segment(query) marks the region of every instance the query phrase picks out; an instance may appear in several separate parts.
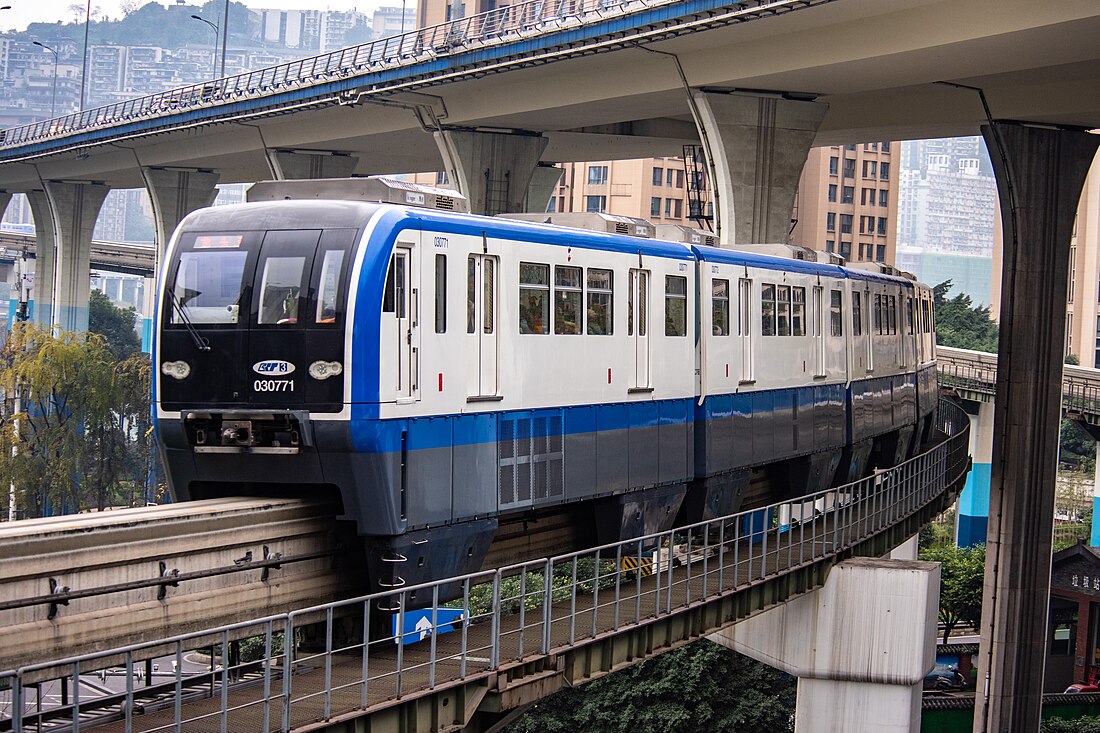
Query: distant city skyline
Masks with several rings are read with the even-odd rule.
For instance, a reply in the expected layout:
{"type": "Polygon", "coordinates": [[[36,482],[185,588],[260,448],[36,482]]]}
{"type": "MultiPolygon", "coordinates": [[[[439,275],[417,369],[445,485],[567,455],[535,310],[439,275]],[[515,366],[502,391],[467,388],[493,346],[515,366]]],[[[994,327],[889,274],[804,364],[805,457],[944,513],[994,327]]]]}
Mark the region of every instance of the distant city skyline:
{"type": "MultiPolygon", "coordinates": [[[[86,3],[78,0],[4,0],[0,5],[11,5],[9,10],[0,11],[0,30],[24,31],[31,22],[66,22],[83,21],[86,3]],[[79,13],[71,10],[74,5],[79,8],[79,13]]],[[[357,10],[370,14],[380,6],[401,5],[397,0],[325,0],[319,3],[314,0],[233,0],[253,9],[331,10],[336,11],[357,10]]],[[[123,6],[141,7],[148,3],[140,0],[92,0],[93,13],[116,20],[124,17],[123,6]]],[[[189,0],[181,4],[201,5],[203,0],[189,0]]],[[[178,3],[164,0],[151,0],[166,6],[178,3]]],[[[415,2],[409,2],[409,7],[415,7],[415,2]]]]}

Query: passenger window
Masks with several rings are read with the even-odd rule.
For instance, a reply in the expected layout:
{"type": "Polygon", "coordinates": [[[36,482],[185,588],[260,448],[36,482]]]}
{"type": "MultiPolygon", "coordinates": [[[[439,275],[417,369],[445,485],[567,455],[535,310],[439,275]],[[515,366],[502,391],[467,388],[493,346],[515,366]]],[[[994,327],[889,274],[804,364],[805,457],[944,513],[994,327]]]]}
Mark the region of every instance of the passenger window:
{"type": "Polygon", "coordinates": [[[762,331],[762,336],[772,336],[776,335],[776,286],[772,284],[762,284],[761,295],[761,309],[762,331]]]}
{"type": "Polygon", "coordinates": [[[730,320],[729,281],[725,279],[713,279],[712,284],[712,334],[718,336],[730,335],[730,320]]]}
{"type": "Polygon", "coordinates": [[[494,298],[495,290],[495,257],[482,257],[483,277],[483,302],[482,306],[483,314],[483,333],[492,334],[495,329],[495,322],[494,318],[495,312],[494,298]]]}
{"type": "Polygon", "coordinates": [[[792,287],[792,319],[791,323],[793,336],[806,336],[805,323],[805,287],[792,287]]]}
{"type": "Polygon", "coordinates": [[[843,335],[842,291],[837,290],[830,290],[830,333],[832,337],[839,337],[843,335]]]}
{"type": "Polygon", "coordinates": [[[436,254],[435,261],[435,332],[441,334],[446,332],[446,312],[447,260],[445,254],[436,254]]]}
{"type": "Polygon", "coordinates": [[[549,265],[520,262],[519,311],[519,329],[521,334],[549,334],[549,303],[550,299],[549,276],[549,265]]]}
{"type": "Polygon", "coordinates": [[[468,262],[467,281],[468,279],[467,298],[467,333],[471,334],[475,333],[476,323],[476,277],[477,263],[475,257],[469,257],[468,262]]]}
{"type": "Polygon", "coordinates": [[[391,258],[384,286],[383,295],[382,311],[391,313],[395,311],[395,289],[394,258],[391,258]]]}
{"type": "Polygon", "coordinates": [[[582,289],[581,285],[582,271],[580,267],[562,266],[555,266],[555,299],[554,330],[555,334],[578,334],[582,332],[580,320],[581,316],[582,289]]]}
{"type": "Polygon", "coordinates": [[[777,335],[782,336],[790,336],[791,295],[791,286],[776,286],[777,335]]]}
{"type": "Polygon", "coordinates": [[[687,291],[686,278],[679,276],[666,276],[666,336],[686,336],[687,310],[687,291]]]}
{"type": "Polygon", "coordinates": [[[319,324],[330,324],[336,322],[337,308],[341,267],[344,254],[343,250],[327,250],[324,255],[319,284],[315,322],[319,324]]]}
{"type": "Polygon", "coordinates": [[[874,297],[873,322],[872,331],[881,335],[883,332],[883,324],[882,311],[883,307],[881,294],[876,293],[874,297]]]}
{"type": "Polygon", "coordinates": [[[611,335],[613,331],[613,271],[604,269],[590,268],[587,275],[588,292],[587,297],[587,334],[592,335],[611,335]]]}
{"type": "Polygon", "coordinates": [[[259,324],[297,324],[301,284],[305,261],[305,257],[270,257],[266,259],[260,287],[259,324]]]}
{"type": "Polygon", "coordinates": [[[896,307],[897,297],[893,295],[889,296],[888,309],[888,315],[889,333],[892,335],[896,335],[898,331],[897,325],[897,314],[896,307]]]}

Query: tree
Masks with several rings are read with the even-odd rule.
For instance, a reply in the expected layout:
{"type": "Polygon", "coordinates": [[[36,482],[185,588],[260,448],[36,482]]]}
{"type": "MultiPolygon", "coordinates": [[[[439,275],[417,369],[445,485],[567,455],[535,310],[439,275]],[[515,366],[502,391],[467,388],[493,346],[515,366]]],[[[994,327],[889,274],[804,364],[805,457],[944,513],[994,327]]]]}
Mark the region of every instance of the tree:
{"type": "Polygon", "coordinates": [[[1040,733],[1100,733],[1100,717],[1083,716],[1070,719],[1058,718],[1052,718],[1042,721],[1040,725],[1040,733]]]}
{"type": "Polygon", "coordinates": [[[141,349],[140,340],[135,330],[136,314],[132,307],[124,308],[116,307],[104,293],[98,290],[92,290],[89,299],[89,331],[104,336],[108,347],[117,360],[122,361],[141,349]]]}
{"type": "Polygon", "coordinates": [[[581,730],[591,733],[652,733],[699,730],[729,733],[752,731],[765,733],[789,731],[794,710],[795,684],[794,678],[706,640],[700,640],[684,647],[649,659],[578,688],[567,689],[537,703],[507,729],[508,733],[563,733],[581,730]]]}
{"type": "Polygon", "coordinates": [[[946,644],[952,631],[961,623],[976,626],[980,623],[985,562],[985,545],[962,548],[952,545],[939,545],[923,549],[920,554],[922,560],[941,563],[940,607],[939,612],[940,622],[944,624],[944,634],[942,643],[946,644]]]}
{"type": "Polygon", "coordinates": [[[933,287],[936,321],[937,343],[946,346],[996,353],[998,341],[998,325],[990,317],[990,309],[984,306],[974,306],[970,297],[961,293],[950,300],[946,296],[952,285],[952,280],[947,280],[933,287]]]}

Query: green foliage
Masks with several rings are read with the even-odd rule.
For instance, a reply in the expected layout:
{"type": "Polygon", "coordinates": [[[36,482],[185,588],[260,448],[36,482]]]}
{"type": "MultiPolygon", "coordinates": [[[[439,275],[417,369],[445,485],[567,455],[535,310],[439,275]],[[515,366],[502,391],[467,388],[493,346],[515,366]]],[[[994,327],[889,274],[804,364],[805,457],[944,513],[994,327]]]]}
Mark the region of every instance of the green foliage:
{"type": "Polygon", "coordinates": [[[1052,718],[1042,721],[1039,729],[1040,733],[1100,733],[1100,717],[1083,716],[1074,719],[1052,718]]]}
{"type": "Polygon", "coordinates": [[[940,609],[939,613],[940,621],[945,626],[943,640],[946,645],[951,632],[961,623],[977,627],[981,618],[982,597],[985,562],[985,545],[961,548],[953,545],[937,545],[920,550],[921,560],[941,563],[940,609]]]}
{"type": "Polygon", "coordinates": [[[1096,452],[1096,443],[1090,435],[1074,421],[1063,419],[1061,422],[1059,438],[1059,468],[1063,470],[1083,472],[1090,475],[1094,472],[1096,452]]]}
{"type": "Polygon", "coordinates": [[[506,733],[571,733],[575,731],[590,733],[657,733],[685,731],[777,733],[790,731],[795,699],[795,678],[706,640],[701,640],[611,674],[582,687],[564,690],[539,702],[506,729],[506,733]]]}
{"type": "Polygon", "coordinates": [[[935,303],[937,343],[946,346],[996,353],[998,341],[998,325],[990,317],[990,309],[983,306],[974,306],[970,297],[964,293],[948,299],[947,294],[953,283],[948,280],[933,287],[935,303]]]}
{"type": "Polygon", "coordinates": [[[104,293],[98,290],[92,290],[89,299],[89,331],[104,336],[108,347],[117,360],[121,361],[140,351],[141,347],[140,340],[135,330],[135,312],[132,307],[124,308],[116,307],[104,293]]]}
{"type": "Polygon", "coordinates": [[[0,388],[9,396],[19,395],[18,407],[0,416],[0,482],[16,486],[17,512],[30,517],[79,512],[85,509],[145,503],[147,477],[153,475],[153,437],[150,414],[151,363],[147,355],[137,353],[120,362],[110,350],[104,336],[92,333],[63,333],[57,336],[30,323],[16,323],[0,353],[0,388]]]}

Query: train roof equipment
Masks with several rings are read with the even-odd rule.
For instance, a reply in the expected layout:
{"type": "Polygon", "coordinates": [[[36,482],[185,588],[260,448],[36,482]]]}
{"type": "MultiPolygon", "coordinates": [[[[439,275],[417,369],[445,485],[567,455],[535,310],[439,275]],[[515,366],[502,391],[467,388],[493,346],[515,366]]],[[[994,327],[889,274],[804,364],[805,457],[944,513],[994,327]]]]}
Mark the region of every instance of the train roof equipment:
{"type": "Polygon", "coordinates": [[[836,254],[813,249],[803,246],[785,243],[739,244],[733,245],[732,249],[784,258],[824,264],[846,265],[845,259],[836,254]]]}
{"type": "Polygon", "coordinates": [[[250,187],[247,193],[247,202],[294,200],[344,200],[389,203],[464,213],[470,211],[466,197],[452,189],[412,183],[384,176],[365,177],[260,181],[250,187]]]}
{"type": "Polygon", "coordinates": [[[669,241],[680,242],[691,245],[708,246],[719,246],[717,235],[697,228],[676,224],[659,224],[655,226],[657,238],[669,241]]]}
{"type": "Polygon", "coordinates": [[[622,234],[651,239],[656,237],[656,229],[652,223],[644,219],[597,212],[548,212],[546,213],[505,213],[496,215],[500,218],[531,222],[544,223],[564,227],[610,233],[622,234]]]}

